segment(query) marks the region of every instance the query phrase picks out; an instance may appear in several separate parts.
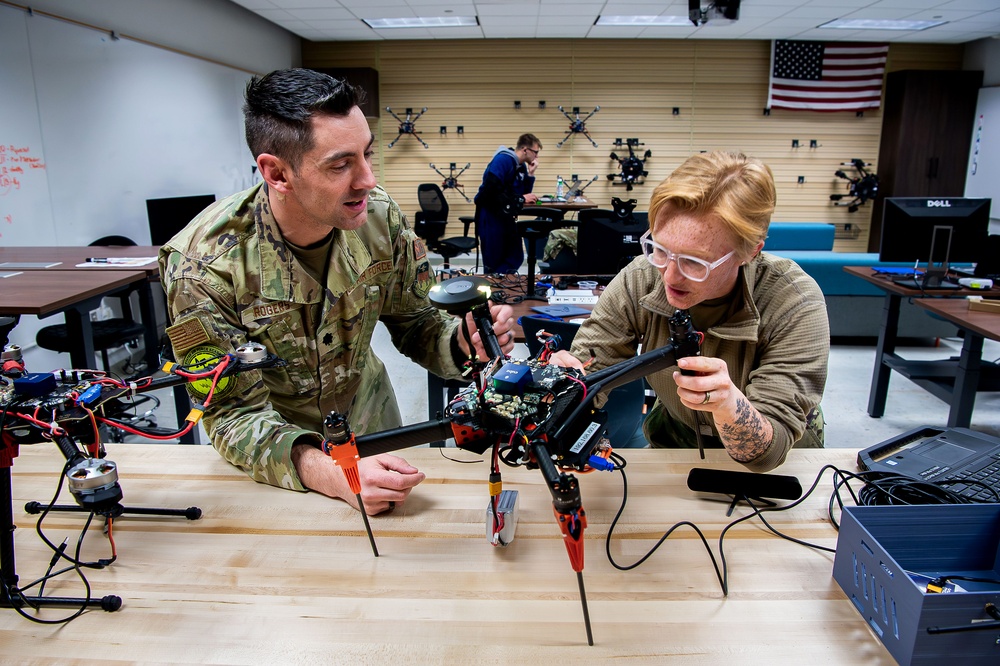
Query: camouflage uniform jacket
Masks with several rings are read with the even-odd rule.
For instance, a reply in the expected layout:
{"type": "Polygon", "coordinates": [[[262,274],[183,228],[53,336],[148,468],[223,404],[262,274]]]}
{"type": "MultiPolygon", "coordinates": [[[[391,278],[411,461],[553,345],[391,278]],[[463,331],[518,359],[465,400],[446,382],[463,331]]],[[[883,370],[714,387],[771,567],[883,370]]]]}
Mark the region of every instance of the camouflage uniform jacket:
{"type": "MultiPolygon", "coordinates": [[[[820,403],[827,378],[829,349],[829,325],[824,296],[815,281],[792,261],[763,252],[740,270],[741,308],[726,320],[706,330],[701,354],[725,360],[733,383],[772,425],[774,433],[771,447],[755,459],[744,463],[752,471],[765,472],[781,464],[792,445],[822,446],[821,432],[803,438],[811,424],[808,416],[820,403]]],[[[623,269],[602,294],[593,311],[573,339],[571,353],[585,361],[593,350],[597,357],[588,369],[597,370],[634,356],[640,343],[645,353],[670,343],[668,319],[676,310],[667,300],[659,271],[640,256],[623,269]]],[[[719,437],[711,415],[686,408],[679,399],[673,376],[674,366],[645,378],[658,397],[654,410],[665,408],[671,417],[692,428],[711,427],[711,436],[719,437]]],[[[673,441],[650,429],[652,413],[644,425],[646,437],[653,447],[673,446],[673,441]]]]}
{"type": "MultiPolygon", "coordinates": [[[[386,369],[371,349],[371,338],[377,321],[385,322],[396,348],[429,370],[445,377],[461,376],[451,353],[451,340],[459,322],[430,305],[426,297],[433,280],[422,242],[413,234],[399,208],[380,187],[370,192],[367,224],[354,231],[335,230],[325,286],[310,276],[285,244],[269,206],[265,188],[259,185],[214,203],[159,251],[159,262],[172,325],[167,330],[178,363],[197,364],[253,340],[287,362],[284,367],[243,373],[221,380],[203,420],[216,450],[259,482],[304,491],[289,454],[296,440],[320,443],[323,419],[332,409],[347,415],[355,433],[377,432],[400,424],[400,415],[386,369]]],[[[195,399],[203,402],[207,386],[188,385],[195,399]]]]}

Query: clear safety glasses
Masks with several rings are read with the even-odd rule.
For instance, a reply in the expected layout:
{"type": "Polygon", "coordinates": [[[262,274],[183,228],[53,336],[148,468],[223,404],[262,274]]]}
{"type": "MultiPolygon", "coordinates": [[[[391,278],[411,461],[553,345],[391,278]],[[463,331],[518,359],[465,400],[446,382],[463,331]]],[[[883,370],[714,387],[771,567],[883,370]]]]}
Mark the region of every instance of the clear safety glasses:
{"type": "Polygon", "coordinates": [[[711,263],[693,256],[675,253],[656,242],[651,237],[651,230],[645,232],[639,240],[645,257],[649,263],[658,268],[666,268],[671,260],[675,261],[678,270],[685,278],[698,282],[704,281],[709,277],[711,270],[723,264],[735,254],[735,249],[716,261],[711,263]]]}

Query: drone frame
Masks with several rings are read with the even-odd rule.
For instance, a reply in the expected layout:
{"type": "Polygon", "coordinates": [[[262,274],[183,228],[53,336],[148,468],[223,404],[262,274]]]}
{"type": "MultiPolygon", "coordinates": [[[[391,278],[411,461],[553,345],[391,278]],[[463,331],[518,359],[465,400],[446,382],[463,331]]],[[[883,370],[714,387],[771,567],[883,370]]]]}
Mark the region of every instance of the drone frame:
{"type": "Polygon", "coordinates": [[[600,106],[595,106],[593,110],[585,117],[580,119],[580,107],[573,107],[572,111],[575,116],[571,116],[561,105],[557,107],[570,122],[569,128],[563,140],[555,145],[558,149],[575,134],[583,134],[595,148],[599,146],[592,138],[587,131],[586,126],[586,121],[590,119],[593,115],[600,111],[600,106]]]}
{"type": "Polygon", "coordinates": [[[474,202],[464,192],[463,186],[458,182],[458,178],[472,165],[468,163],[456,174],[457,163],[450,163],[449,168],[450,170],[449,175],[446,175],[437,168],[433,162],[428,164],[436,173],[442,177],[443,181],[441,186],[443,190],[454,189],[469,203],[474,202]]]}
{"type": "Polygon", "coordinates": [[[839,178],[848,181],[848,194],[831,194],[830,199],[834,206],[848,207],[848,213],[858,212],[860,206],[877,196],[879,187],[879,177],[866,169],[872,165],[858,158],[854,158],[848,162],[842,162],[840,166],[848,166],[853,167],[859,175],[853,178],[849,176],[842,170],[837,170],[834,175],[839,178]],[[849,201],[843,201],[843,199],[850,197],[849,201]]]}
{"type": "Polygon", "coordinates": [[[616,174],[608,174],[607,179],[614,182],[617,178],[621,184],[625,184],[627,191],[631,191],[635,185],[643,184],[642,178],[648,176],[648,171],[644,169],[644,161],[652,156],[651,150],[646,150],[641,158],[635,155],[635,148],[645,145],[636,138],[627,138],[623,144],[622,138],[616,138],[613,145],[619,148],[626,146],[629,152],[628,157],[620,158],[616,153],[612,152],[609,157],[619,162],[620,172],[616,174]]]}
{"type": "Polygon", "coordinates": [[[406,119],[402,119],[392,111],[391,107],[386,106],[385,110],[399,122],[398,133],[397,137],[388,144],[387,148],[391,149],[399,140],[404,135],[412,135],[416,140],[422,144],[425,149],[429,148],[428,144],[421,139],[415,128],[416,121],[427,111],[427,107],[423,107],[419,113],[413,118],[413,108],[405,108],[406,119]]]}

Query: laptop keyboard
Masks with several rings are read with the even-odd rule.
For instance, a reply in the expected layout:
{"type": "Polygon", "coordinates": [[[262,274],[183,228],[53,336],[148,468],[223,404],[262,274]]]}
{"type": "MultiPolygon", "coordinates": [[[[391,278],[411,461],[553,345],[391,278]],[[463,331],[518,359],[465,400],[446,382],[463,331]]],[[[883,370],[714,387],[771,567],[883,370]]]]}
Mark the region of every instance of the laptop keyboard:
{"type": "Polygon", "coordinates": [[[981,460],[978,467],[966,468],[957,473],[944,477],[943,481],[959,481],[947,486],[949,490],[969,499],[981,501],[996,501],[996,495],[980,484],[984,484],[1000,493],[1000,453],[995,453],[981,460]],[[975,481],[980,483],[964,483],[967,481],[975,481]]]}

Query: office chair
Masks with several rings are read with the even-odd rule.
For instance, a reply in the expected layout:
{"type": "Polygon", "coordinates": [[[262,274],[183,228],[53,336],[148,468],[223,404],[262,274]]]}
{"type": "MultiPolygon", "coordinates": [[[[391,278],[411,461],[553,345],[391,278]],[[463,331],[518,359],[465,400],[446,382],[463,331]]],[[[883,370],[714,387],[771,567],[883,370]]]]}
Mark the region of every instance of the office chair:
{"type": "MultiPolygon", "coordinates": [[[[603,408],[608,414],[608,438],[614,448],[634,448],[646,445],[640,428],[644,419],[645,388],[647,383],[642,379],[638,379],[610,391],[603,408]]],[[[579,329],[579,324],[563,321],[558,321],[528,316],[522,316],[520,321],[528,349],[532,356],[536,355],[543,346],[536,334],[542,330],[561,337],[560,349],[568,350],[576,333],[579,329]]]]}
{"type": "Polygon", "coordinates": [[[0,316],[0,353],[8,345],[10,332],[16,327],[19,321],[19,315],[13,316],[0,316]]]}
{"type": "Polygon", "coordinates": [[[445,238],[441,238],[446,230],[449,211],[449,206],[440,187],[433,183],[418,184],[418,201],[421,208],[414,216],[414,232],[426,241],[429,250],[442,256],[444,270],[450,269],[450,260],[460,254],[466,254],[476,249],[476,269],[479,261],[477,236],[469,236],[470,227],[474,221],[473,217],[463,216],[458,219],[464,224],[464,235],[445,238]]]}
{"type": "Polygon", "coordinates": [[[560,209],[528,206],[522,209],[518,214],[518,218],[532,218],[530,219],[517,219],[515,223],[517,228],[525,243],[528,263],[527,284],[525,300],[547,300],[535,295],[535,270],[539,252],[539,243],[544,250],[544,242],[550,231],[573,224],[564,221],[565,210],[560,209]]]}

